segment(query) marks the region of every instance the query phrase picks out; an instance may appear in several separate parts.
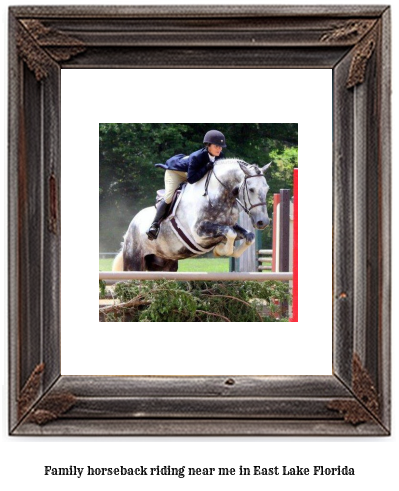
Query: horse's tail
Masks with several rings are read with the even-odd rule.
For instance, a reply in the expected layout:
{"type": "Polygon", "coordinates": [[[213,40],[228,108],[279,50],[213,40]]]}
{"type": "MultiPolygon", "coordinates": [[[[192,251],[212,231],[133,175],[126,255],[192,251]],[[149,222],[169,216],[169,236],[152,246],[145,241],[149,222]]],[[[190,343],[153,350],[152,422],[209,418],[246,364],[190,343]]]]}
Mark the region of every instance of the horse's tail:
{"type": "Polygon", "coordinates": [[[112,271],[123,271],[123,250],[121,250],[114,259],[112,266],[112,271]]]}

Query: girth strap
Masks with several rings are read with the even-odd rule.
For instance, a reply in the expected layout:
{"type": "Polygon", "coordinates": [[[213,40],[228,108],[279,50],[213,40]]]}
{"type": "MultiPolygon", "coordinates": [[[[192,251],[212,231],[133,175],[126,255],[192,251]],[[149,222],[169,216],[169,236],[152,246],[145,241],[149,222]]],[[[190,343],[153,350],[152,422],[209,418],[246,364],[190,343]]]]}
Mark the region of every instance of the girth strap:
{"type": "Polygon", "coordinates": [[[196,254],[203,254],[212,250],[215,247],[213,246],[210,248],[206,249],[199,246],[183,227],[176,217],[170,217],[170,222],[173,230],[175,234],[184,245],[191,251],[196,254]]]}
{"type": "Polygon", "coordinates": [[[183,194],[185,190],[185,187],[181,192],[179,197],[174,206],[171,214],[169,218],[170,223],[173,231],[177,237],[182,243],[186,247],[192,252],[196,254],[203,254],[211,251],[215,247],[205,248],[201,247],[194,239],[190,234],[182,225],[176,215],[177,209],[183,194]]]}

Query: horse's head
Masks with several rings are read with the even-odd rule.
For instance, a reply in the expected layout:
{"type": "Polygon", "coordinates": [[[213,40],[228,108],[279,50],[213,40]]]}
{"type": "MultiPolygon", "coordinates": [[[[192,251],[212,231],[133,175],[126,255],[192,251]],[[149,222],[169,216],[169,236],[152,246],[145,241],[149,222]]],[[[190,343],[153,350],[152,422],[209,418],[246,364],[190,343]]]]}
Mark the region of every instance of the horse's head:
{"type": "Polygon", "coordinates": [[[269,189],[264,173],[272,163],[270,163],[261,168],[256,165],[250,165],[243,161],[238,159],[225,159],[217,162],[217,172],[213,172],[216,179],[210,181],[209,186],[215,192],[221,191],[225,194],[224,201],[229,200],[236,201],[240,206],[250,217],[254,227],[257,229],[264,229],[270,222],[267,211],[266,202],[267,193],[269,189]]]}
{"type": "Polygon", "coordinates": [[[264,174],[271,164],[271,162],[260,169],[257,165],[250,165],[241,161],[237,161],[244,174],[243,179],[238,192],[238,197],[251,219],[253,226],[257,229],[263,230],[270,222],[268,215],[266,202],[267,194],[269,188],[264,174]]]}

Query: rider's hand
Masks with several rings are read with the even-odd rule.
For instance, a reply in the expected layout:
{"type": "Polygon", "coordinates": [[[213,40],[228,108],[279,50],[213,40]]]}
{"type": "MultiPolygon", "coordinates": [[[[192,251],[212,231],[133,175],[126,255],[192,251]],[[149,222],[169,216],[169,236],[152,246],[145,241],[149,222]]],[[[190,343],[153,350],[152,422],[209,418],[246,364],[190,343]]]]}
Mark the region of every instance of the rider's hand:
{"type": "Polygon", "coordinates": [[[207,170],[211,170],[213,168],[214,164],[212,162],[208,162],[207,167],[206,165],[207,170]]]}

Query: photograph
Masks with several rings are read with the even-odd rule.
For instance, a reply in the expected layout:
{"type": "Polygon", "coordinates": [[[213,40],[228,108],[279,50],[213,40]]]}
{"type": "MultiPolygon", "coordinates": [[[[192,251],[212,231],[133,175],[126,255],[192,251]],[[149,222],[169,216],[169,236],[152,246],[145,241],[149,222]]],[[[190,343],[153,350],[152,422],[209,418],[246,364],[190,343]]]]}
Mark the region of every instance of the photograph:
{"type": "Polygon", "coordinates": [[[217,322],[263,322],[297,320],[295,308],[298,247],[298,196],[294,196],[298,170],[298,125],[294,123],[100,123],[99,208],[100,272],[130,271],[179,272],[172,281],[164,278],[141,281],[127,275],[125,281],[100,280],[100,321],[217,322]],[[238,278],[228,273],[253,273],[238,278]],[[183,281],[179,281],[179,273],[185,273],[183,281]]]}

